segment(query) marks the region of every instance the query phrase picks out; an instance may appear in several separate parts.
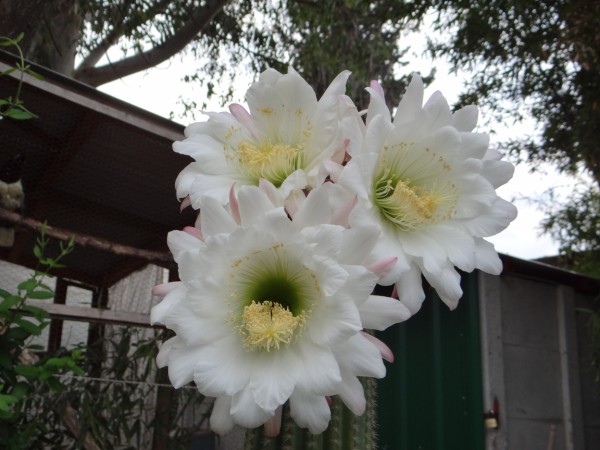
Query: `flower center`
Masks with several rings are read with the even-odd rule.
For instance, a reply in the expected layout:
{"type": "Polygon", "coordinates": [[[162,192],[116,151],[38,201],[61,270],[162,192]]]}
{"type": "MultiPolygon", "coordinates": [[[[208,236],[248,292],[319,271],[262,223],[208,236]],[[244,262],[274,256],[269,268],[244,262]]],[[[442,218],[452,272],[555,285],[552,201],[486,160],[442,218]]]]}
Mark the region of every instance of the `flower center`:
{"type": "Polygon", "coordinates": [[[299,337],[314,307],[320,300],[322,295],[316,275],[303,264],[301,256],[293,249],[286,249],[280,243],[270,248],[254,252],[242,258],[232,261],[229,277],[229,284],[231,304],[231,324],[238,331],[245,346],[251,349],[268,351],[277,350],[290,344],[299,337]]]}
{"type": "Polygon", "coordinates": [[[289,309],[276,302],[269,301],[257,302],[253,301],[250,305],[246,306],[242,315],[242,322],[240,330],[244,338],[244,343],[247,347],[269,351],[274,348],[279,349],[281,345],[289,345],[292,341],[295,335],[297,329],[302,327],[306,321],[303,313],[295,317],[289,309]]]}
{"type": "Polygon", "coordinates": [[[258,183],[261,178],[269,181],[279,187],[287,177],[301,166],[301,162],[303,151],[302,145],[291,146],[283,143],[272,143],[268,141],[254,142],[245,140],[240,142],[237,146],[237,162],[240,166],[254,182],[258,183]]]}
{"type": "Polygon", "coordinates": [[[411,148],[411,144],[402,143],[391,147],[386,147],[378,163],[378,176],[374,177],[373,196],[373,202],[379,208],[380,212],[394,227],[403,231],[413,231],[449,219],[454,211],[458,195],[456,187],[449,178],[451,167],[444,159],[428,149],[421,151],[411,148]]]}

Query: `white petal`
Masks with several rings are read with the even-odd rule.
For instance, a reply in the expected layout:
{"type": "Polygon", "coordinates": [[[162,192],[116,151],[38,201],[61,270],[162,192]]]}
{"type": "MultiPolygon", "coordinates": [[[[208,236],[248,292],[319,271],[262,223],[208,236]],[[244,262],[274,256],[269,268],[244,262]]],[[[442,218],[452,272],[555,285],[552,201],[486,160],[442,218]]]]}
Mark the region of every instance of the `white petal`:
{"type": "Polygon", "coordinates": [[[238,200],[241,222],[245,227],[256,223],[269,211],[275,208],[275,207],[266,194],[262,190],[255,186],[242,186],[238,192],[238,200]]]}
{"type": "Polygon", "coordinates": [[[343,381],[340,389],[339,396],[347,407],[357,416],[361,416],[366,410],[366,400],[364,394],[364,390],[361,383],[358,378],[348,371],[343,371],[342,374],[343,381]]]}
{"type": "Polygon", "coordinates": [[[451,125],[460,131],[469,132],[473,130],[477,124],[478,118],[478,110],[477,106],[473,105],[468,105],[455,112],[452,117],[451,125]]]}
{"type": "Polygon", "coordinates": [[[404,321],[411,317],[411,313],[409,309],[398,300],[388,297],[371,295],[366,302],[362,304],[359,308],[361,320],[364,328],[368,329],[383,330],[396,323],[404,321]]]}
{"type": "Polygon", "coordinates": [[[273,416],[275,411],[266,411],[257,405],[252,394],[248,388],[247,388],[235,394],[232,398],[230,412],[236,424],[246,428],[254,428],[263,424],[273,416]]]}
{"type": "Polygon", "coordinates": [[[410,269],[402,274],[396,286],[400,301],[406,306],[412,315],[416,314],[420,309],[425,297],[425,295],[422,284],[422,279],[421,270],[413,264],[410,269]]]}
{"type": "Polygon", "coordinates": [[[182,387],[193,380],[193,373],[195,365],[199,360],[198,355],[202,349],[201,347],[197,348],[180,345],[173,345],[169,351],[168,364],[168,370],[169,378],[173,386],[176,388],[182,387]]]}
{"type": "Polygon", "coordinates": [[[220,435],[225,435],[233,429],[234,425],[233,417],[230,412],[231,406],[231,397],[227,396],[222,396],[215,399],[215,400],[210,418],[210,428],[216,433],[220,435]]]}
{"type": "Polygon", "coordinates": [[[195,237],[190,234],[183,231],[175,230],[168,233],[167,238],[167,243],[175,261],[179,263],[183,254],[190,251],[201,248],[204,244],[195,237]]]}
{"type": "Polygon", "coordinates": [[[252,358],[244,348],[240,338],[236,336],[231,336],[209,345],[203,347],[195,353],[198,357],[193,374],[195,383],[203,394],[209,396],[234,395],[248,384],[252,368],[252,358]]]}
{"type": "Polygon", "coordinates": [[[227,212],[219,201],[209,196],[204,196],[198,204],[198,205],[201,210],[201,228],[204,236],[212,236],[221,233],[232,233],[238,226],[232,216],[227,212]]]}
{"type": "Polygon", "coordinates": [[[416,74],[412,76],[411,81],[398,106],[394,118],[394,123],[396,126],[400,124],[407,123],[414,120],[415,116],[421,112],[423,103],[424,87],[422,80],[419,75],[416,74]]]}
{"type": "Polygon", "coordinates": [[[461,277],[454,269],[451,264],[448,263],[439,271],[435,273],[430,273],[423,267],[423,272],[427,280],[435,289],[440,298],[451,310],[456,308],[460,299],[462,296],[462,289],[460,285],[461,277]]]}
{"type": "Polygon", "coordinates": [[[342,371],[348,370],[357,376],[366,376],[378,378],[384,378],[386,371],[380,353],[376,346],[361,334],[357,333],[345,342],[337,345],[334,350],[342,371]]]}
{"type": "Polygon", "coordinates": [[[292,393],[300,375],[300,371],[299,358],[290,351],[259,352],[255,355],[249,387],[255,401],[263,410],[272,412],[286,401],[292,393]]]}
{"type": "Polygon", "coordinates": [[[307,393],[297,390],[292,395],[290,399],[290,415],[299,426],[303,428],[307,428],[313,434],[320,434],[327,428],[331,415],[330,408],[325,397],[307,393]]]}
{"type": "Polygon", "coordinates": [[[354,334],[363,328],[358,310],[353,300],[349,295],[347,296],[336,295],[332,300],[318,306],[318,307],[311,316],[306,331],[315,343],[321,345],[330,345],[346,339],[354,334]]]}
{"type": "Polygon", "coordinates": [[[475,238],[476,258],[476,268],[488,273],[495,275],[499,275],[502,271],[502,263],[495,249],[493,244],[480,238],[475,238]]]}
{"type": "Polygon", "coordinates": [[[303,363],[300,367],[301,373],[298,382],[297,387],[307,392],[318,395],[331,395],[336,392],[341,379],[340,370],[336,359],[330,350],[307,342],[303,342],[298,347],[298,351],[303,363]]]}

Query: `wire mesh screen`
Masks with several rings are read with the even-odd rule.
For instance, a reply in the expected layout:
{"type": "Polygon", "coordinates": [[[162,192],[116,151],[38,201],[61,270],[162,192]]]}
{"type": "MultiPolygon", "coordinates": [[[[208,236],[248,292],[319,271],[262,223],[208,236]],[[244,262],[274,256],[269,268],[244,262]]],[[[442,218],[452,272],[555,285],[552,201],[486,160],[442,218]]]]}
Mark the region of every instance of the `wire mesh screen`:
{"type": "MultiPolygon", "coordinates": [[[[82,375],[66,374],[59,377],[65,388],[53,393],[41,392],[34,400],[30,410],[45,417],[47,431],[42,448],[194,449],[199,450],[241,448],[243,432],[239,430],[225,440],[218,440],[209,429],[209,418],[213,400],[202,396],[192,384],[176,390],[170,385],[166,371],[157,369],[155,358],[160,344],[170,336],[169,330],[140,326],[95,322],[82,315],[53,317],[40,335],[33,338],[30,343],[38,345],[34,353],[40,358],[50,354],[58,356],[65,355],[77,348],[83,349],[84,358],[79,365],[85,370],[82,375]]],[[[149,265],[145,269],[135,272],[108,289],[104,307],[112,311],[134,312],[147,315],[159,299],[152,297],[150,291],[153,286],[168,280],[168,272],[158,266],[149,265]]],[[[73,281],[49,277],[45,281],[56,293],[56,298],[45,300],[30,300],[39,306],[58,303],[81,311],[93,309],[98,306],[98,289],[73,281]]],[[[17,292],[19,284],[31,275],[31,270],[0,260],[0,286],[7,291],[17,292]]]]}

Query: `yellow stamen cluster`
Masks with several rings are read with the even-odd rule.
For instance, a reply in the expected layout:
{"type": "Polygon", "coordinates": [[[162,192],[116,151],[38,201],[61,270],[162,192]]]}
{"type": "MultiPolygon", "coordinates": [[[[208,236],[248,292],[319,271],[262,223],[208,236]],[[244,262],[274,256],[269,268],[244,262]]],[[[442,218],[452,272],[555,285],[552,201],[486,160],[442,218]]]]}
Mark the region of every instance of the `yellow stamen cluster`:
{"type": "Polygon", "coordinates": [[[280,183],[290,174],[296,170],[302,154],[302,147],[279,143],[243,141],[238,144],[236,153],[237,161],[252,177],[257,179],[264,178],[276,184],[280,183]]]}
{"type": "Polygon", "coordinates": [[[376,192],[379,205],[386,218],[404,230],[413,230],[418,229],[427,224],[438,223],[449,218],[454,208],[456,197],[455,189],[447,185],[444,190],[433,187],[429,189],[423,189],[409,184],[401,180],[397,181],[396,185],[392,187],[392,181],[388,179],[376,192]]]}
{"type": "Polygon", "coordinates": [[[294,316],[289,309],[276,302],[268,301],[258,302],[252,301],[252,303],[244,308],[240,330],[242,334],[245,338],[244,343],[247,347],[269,351],[273,349],[279,349],[281,345],[289,345],[292,341],[297,330],[303,326],[305,322],[304,315],[294,316]]]}

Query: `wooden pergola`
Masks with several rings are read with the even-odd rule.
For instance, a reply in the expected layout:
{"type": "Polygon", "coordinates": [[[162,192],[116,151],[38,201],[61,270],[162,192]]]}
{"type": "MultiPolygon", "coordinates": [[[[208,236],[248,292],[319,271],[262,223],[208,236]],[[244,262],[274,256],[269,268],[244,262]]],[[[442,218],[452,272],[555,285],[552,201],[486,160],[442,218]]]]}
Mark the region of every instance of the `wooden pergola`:
{"type": "MultiPolygon", "coordinates": [[[[0,119],[0,166],[19,152],[25,159],[21,178],[25,194],[25,209],[19,213],[0,210],[0,220],[14,223],[16,231],[15,244],[9,248],[0,248],[0,259],[25,267],[35,268],[37,263],[32,251],[40,224],[47,223],[49,236],[61,239],[75,238],[76,248],[64,261],[66,267],[54,273],[59,279],[87,286],[94,291],[93,307],[101,308],[107,305],[107,288],[150,263],[170,269],[175,268],[166,244],[167,232],[194,222],[192,211],[180,213],[173,183],[178,173],[190,162],[188,158],[173,152],[171,143],[183,137],[182,126],[112,97],[97,90],[32,63],[33,68],[43,79],[25,76],[21,92],[23,103],[39,117],[29,120],[0,119]]],[[[0,77],[0,97],[5,98],[15,93],[20,73],[14,72],[0,77]]],[[[92,321],[147,322],[146,317],[117,317],[109,311],[89,313],[92,321]]],[[[0,50],[0,73],[14,66],[17,58],[0,50]]],[[[63,317],[78,313],[53,305],[53,314],[63,317]]],[[[58,291],[55,303],[61,303],[58,291]]]]}

